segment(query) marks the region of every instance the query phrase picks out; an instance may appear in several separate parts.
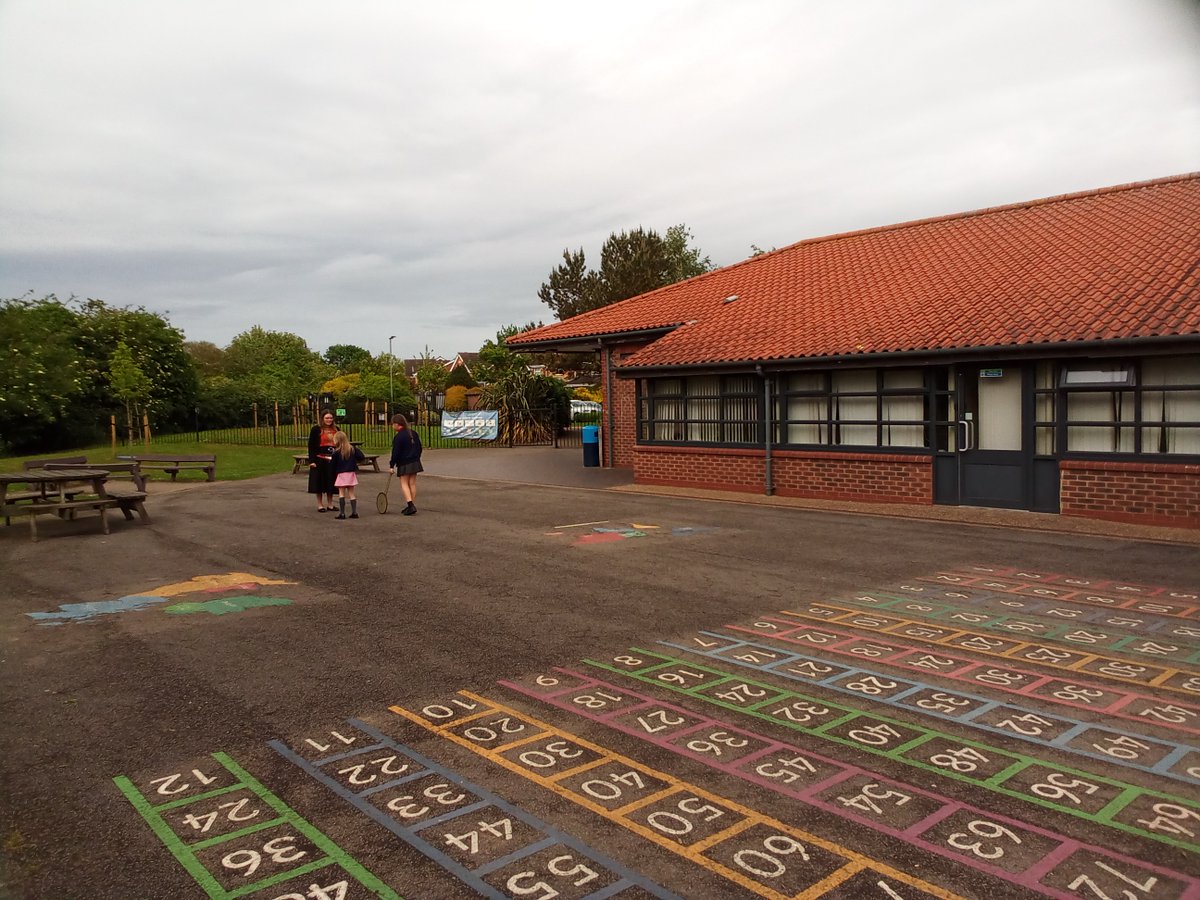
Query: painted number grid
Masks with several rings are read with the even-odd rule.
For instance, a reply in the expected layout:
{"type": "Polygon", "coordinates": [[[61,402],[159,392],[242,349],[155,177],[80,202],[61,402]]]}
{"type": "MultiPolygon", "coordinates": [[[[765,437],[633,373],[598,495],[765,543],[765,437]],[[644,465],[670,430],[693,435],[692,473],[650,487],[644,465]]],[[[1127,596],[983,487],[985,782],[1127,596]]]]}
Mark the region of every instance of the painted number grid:
{"type": "MultiPolygon", "coordinates": [[[[663,641],[664,645],[858,697],[869,696],[872,701],[906,711],[966,725],[1006,737],[1109,763],[1117,762],[1121,765],[1194,785],[1200,784],[1200,747],[1142,737],[1132,739],[1128,734],[1060,715],[1054,715],[964,692],[944,690],[927,683],[891,678],[875,670],[829,665],[822,659],[708,631],[695,635],[689,643],[663,641]]],[[[895,649],[850,638],[850,655],[877,657],[895,649]]],[[[1178,716],[1191,711],[1173,705],[1160,705],[1149,709],[1161,716],[1178,716]]],[[[1070,696],[1087,696],[1087,691],[1075,684],[1058,688],[1070,696]]]]}
{"type": "MultiPolygon", "coordinates": [[[[307,746],[339,751],[310,760],[278,740],[268,743],[273,750],[487,898],[501,898],[536,894],[542,896],[616,897],[633,887],[659,899],[676,897],[657,885],[416,752],[360,720],[349,720],[350,728],[335,732],[321,744],[308,739],[307,746]]],[[[505,717],[477,729],[504,732],[521,724],[505,717]]]]}
{"type": "Polygon", "coordinates": [[[1200,622],[1182,623],[1172,607],[1140,600],[1128,609],[1096,606],[1088,601],[1103,599],[1098,596],[1080,596],[1072,592],[1046,587],[1031,587],[1028,593],[1007,592],[989,588],[983,589],[935,580],[938,578],[953,579],[958,576],[941,575],[922,583],[899,585],[893,593],[912,596],[921,601],[948,601],[955,603],[1000,605],[1009,610],[1020,610],[1025,614],[1034,614],[1061,622],[1066,620],[1094,625],[1137,629],[1138,633],[1151,632],[1165,635],[1170,638],[1200,638],[1200,622]]]}
{"type": "MultiPolygon", "coordinates": [[[[1054,897],[1073,898],[1081,895],[1065,886],[1150,883],[1158,887],[1155,896],[1200,897],[1200,879],[1146,863],[917,788],[897,783],[879,774],[751,732],[568,669],[559,668],[523,683],[501,681],[503,686],[573,714],[584,717],[795,800],[806,803],[1009,882],[1054,897]]],[[[725,694],[736,702],[751,703],[764,694],[741,682],[726,687],[725,694]]],[[[1080,793],[1079,783],[1057,780],[1052,772],[1038,787],[1051,792],[1068,783],[1080,793]]]]}
{"type": "MultiPolygon", "coordinates": [[[[1079,679],[1061,679],[1014,666],[999,667],[947,651],[934,652],[911,644],[867,638],[823,624],[818,628],[766,615],[750,625],[729,625],[730,630],[761,635],[792,645],[857,659],[870,658],[879,663],[939,677],[987,687],[995,691],[1038,699],[1042,702],[1099,712],[1136,723],[1192,734],[1200,734],[1200,709],[1192,705],[1162,702],[1150,695],[1079,679]]],[[[813,677],[850,671],[824,661],[811,663],[805,671],[813,677]]]]}
{"type": "Polygon", "coordinates": [[[1178,591],[1159,586],[1139,585],[1106,580],[1089,579],[1053,573],[1042,573],[1009,567],[992,567],[976,566],[937,574],[919,579],[944,584],[969,585],[1021,595],[1050,596],[1111,608],[1187,618],[1200,619],[1200,595],[1189,591],[1178,591]]]}
{"type": "Polygon", "coordinates": [[[1059,766],[1049,766],[1041,761],[925,728],[756,681],[742,679],[719,670],[634,647],[629,654],[610,661],[584,660],[588,664],[806,734],[1026,802],[1187,850],[1200,851],[1200,803],[1059,766]],[[1034,767],[1051,768],[1065,779],[1098,785],[1106,801],[1100,809],[1090,810],[1069,801],[1064,795],[1044,796],[1018,787],[1034,767]],[[720,697],[716,689],[739,684],[769,692],[767,699],[745,706],[720,697]],[[768,707],[782,704],[782,709],[800,709],[800,713],[772,715],[768,707]],[[825,711],[817,716],[813,707],[825,711]]]}
{"type": "MultiPolygon", "coordinates": [[[[420,714],[394,705],[391,711],[483,757],[760,896],[772,898],[815,898],[836,890],[857,898],[953,898],[954,894],[783,823],[566,732],[505,705],[465,691],[458,696],[479,707],[447,720],[439,718],[427,706],[420,714]],[[515,734],[480,740],[467,733],[475,724],[500,715],[528,726],[532,734],[515,734]],[[899,895],[892,885],[905,886],[899,895]]],[[[439,704],[433,711],[449,708],[449,704],[439,704]]]]}
{"type": "MultiPolygon", "coordinates": [[[[1027,615],[996,614],[982,611],[978,606],[963,606],[969,600],[990,600],[985,596],[951,598],[962,601],[957,604],[937,603],[928,598],[914,600],[912,596],[900,596],[887,592],[872,592],[851,597],[835,597],[833,602],[879,609],[894,609],[917,615],[925,621],[963,623],[986,630],[1024,635],[1075,647],[1098,648],[1184,664],[1200,663],[1200,647],[1185,638],[1200,637],[1200,628],[1173,625],[1169,627],[1182,628],[1188,633],[1172,636],[1169,641],[1156,634],[1154,640],[1148,640],[1143,635],[1119,631],[1097,631],[1089,621],[1085,629],[1075,622],[1088,614],[1074,615],[1075,609],[1057,604],[1044,604],[1046,618],[1060,621],[1034,621],[1032,616],[1042,614],[1035,602],[1015,601],[1027,607],[1027,615]],[[1068,625],[1060,620],[1069,618],[1073,621],[1068,625]]],[[[1145,620],[1121,620],[1121,627],[1136,627],[1143,631],[1157,631],[1164,623],[1145,620]]],[[[924,594],[924,588],[908,586],[910,595],[924,594]]]]}
{"type": "Polygon", "coordinates": [[[212,758],[220,768],[198,768],[149,781],[152,792],[149,798],[126,775],[113,780],[166,846],[211,898],[229,900],[261,892],[275,900],[341,900],[352,896],[400,899],[393,891],[326,836],[274,795],[225,753],[213,753],[212,758]]]}
{"type": "MultiPolygon", "coordinates": [[[[1083,671],[1092,676],[1137,683],[1156,688],[1189,694],[1194,698],[1200,696],[1200,677],[1190,672],[1174,668],[1133,664],[1129,661],[1094,653],[1052,647],[1024,640],[1004,638],[955,626],[947,628],[920,621],[877,614],[863,620],[863,627],[872,627],[885,634],[917,638],[924,642],[945,646],[960,647],[982,655],[1011,659],[1019,659],[1073,672],[1083,671]]],[[[807,605],[803,610],[784,610],[783,614],[789,617],[853,625],[863,612],[823,603],[807,605]]]]}

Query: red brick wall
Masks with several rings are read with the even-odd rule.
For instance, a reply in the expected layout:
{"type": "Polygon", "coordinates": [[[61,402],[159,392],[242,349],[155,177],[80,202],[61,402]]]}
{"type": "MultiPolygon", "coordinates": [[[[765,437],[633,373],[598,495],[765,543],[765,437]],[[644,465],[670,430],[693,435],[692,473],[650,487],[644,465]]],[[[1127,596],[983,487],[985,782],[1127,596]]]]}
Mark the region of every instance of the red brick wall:
{"type": "MultiPolygon", "coordinates": [[[[777,495],[821,499],[930,505],[933,498],[931,457],[905,455],[793,451],[773,451],[772,456],[772,475],[777,495]]],[[[641,483],[757,493],[764,493],[765,457],[762,449],[733,449],[643,446],[634,451],[635,480],[641,483]]]]}
{"type": "Polygon", "coordinates": [[[1060,501],[1062,514],[1151,525],[1200,528],[1200,465],[1065,460],[1060,462],[1060,501]]]}
{"type": "MultiPolygon", "coordinates": [[[[610,385],[608,371],[609,351],[606,347],[601,353],[601,387],[606,392],[601,437],[601,465],[628,468],[634,466],[634,449],[637,417],[636,380],[618,378],[614,372],[611,382],[612,396],[607,395],[610,385]],[[615,427],[612,431],[610,444],[610,429],[615,422],[615,427]],[[614,451],[610,460],[610,445],[614,451]]],[[[614,368],[619,368],[623,358],[645,347],[648,342],[622,344],[612,348],[611,356],[614,368]]]]}

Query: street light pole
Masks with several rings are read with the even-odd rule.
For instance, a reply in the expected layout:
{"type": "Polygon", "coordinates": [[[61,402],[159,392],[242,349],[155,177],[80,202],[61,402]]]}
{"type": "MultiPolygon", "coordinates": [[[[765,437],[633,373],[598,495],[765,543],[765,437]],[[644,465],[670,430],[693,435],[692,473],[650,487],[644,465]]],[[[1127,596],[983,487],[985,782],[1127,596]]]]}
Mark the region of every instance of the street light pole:
{"type": "Polygon", "coordinates": [[[394,358],[392,352],[392,343],[397,336],[393,335],[389,337],[389,404],[389,419],[394,410],[394,358]]]}

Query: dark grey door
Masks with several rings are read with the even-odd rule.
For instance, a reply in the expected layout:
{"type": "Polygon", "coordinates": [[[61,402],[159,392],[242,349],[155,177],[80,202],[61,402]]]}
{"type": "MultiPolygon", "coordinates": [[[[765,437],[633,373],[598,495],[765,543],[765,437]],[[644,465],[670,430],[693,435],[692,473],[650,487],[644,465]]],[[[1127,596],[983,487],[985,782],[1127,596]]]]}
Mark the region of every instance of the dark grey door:
{"type": "Polygon", "coordinates": [[[1025,388],[1026,370],[1018,366],[963,366],[957,371],[957,447],[959,504],[1004,508],[1029,508],[1031,459],[1027,446],[1027,392],[1025,388]]]}

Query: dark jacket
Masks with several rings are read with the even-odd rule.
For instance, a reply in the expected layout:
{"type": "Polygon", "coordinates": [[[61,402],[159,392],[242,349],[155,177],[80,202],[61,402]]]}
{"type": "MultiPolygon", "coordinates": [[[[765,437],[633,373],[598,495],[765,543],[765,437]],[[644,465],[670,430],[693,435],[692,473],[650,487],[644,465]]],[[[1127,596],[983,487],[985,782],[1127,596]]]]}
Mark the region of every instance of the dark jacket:
{"type": "Polygon", "coordinates": [[[361,450],[357,447],[352,447],[353,452],[350,457],[343,457],[340,453],[335,451],[332,455],[332,466],[335,476],[347,472],[357,472],[358,468],[358,462],[362,461],[365,457],[361,450]]]}
{"type": "Polygon", "coordinates": [[[419,435],[412,428],[402,428],[393,436],[392,451],[389,468],[395,468],[421,460],[422,447],[419,435]]]}

